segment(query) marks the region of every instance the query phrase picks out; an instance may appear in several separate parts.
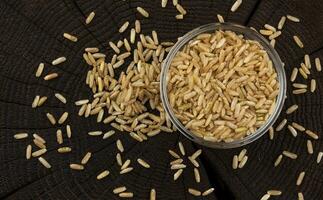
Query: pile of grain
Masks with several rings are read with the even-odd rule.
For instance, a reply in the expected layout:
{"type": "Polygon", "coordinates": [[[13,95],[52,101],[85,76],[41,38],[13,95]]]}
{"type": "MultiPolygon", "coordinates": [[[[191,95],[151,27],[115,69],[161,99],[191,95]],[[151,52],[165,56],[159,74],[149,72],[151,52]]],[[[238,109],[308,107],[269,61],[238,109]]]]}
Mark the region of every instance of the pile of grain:
{"type": "MultiPolygon", "coordinates": [[[[105,54],[99,52],[98,48],[86,48],[83,56],[87,64],[91,66],[91,70],[87,73],[86,84],[91,88],[94,95],[92,101],[86,100],[77,101],[75,104],[81,107],[78,115],[88,117],[91,115],[97,115],[97,122],[102,122],[110,125],[116,129],[129,132],[132,137],[139,142],[147,139],[160,133],[160,131],[172,132],[174,129],[166,116],[160,100],[159,83],[161,67],[161,63],[169,50],[173,43],[169,42],[160,43],[156,31],[153,31],[151,35],[140,34],[140,22],[136,21],[135,26],[130,33],[130,40],[132,44],[138,39],[135,47],[131,47],[127,38],[119,41],[115,45],[113,41],[109,42],[111,48],[115,53],[110,61],[107,61],[105,54]],[[129,62],[126,70],[117,75],[114,70],[124,65],[129,62]]],[[[123,33],[130,24],[126,22],[121,28],[123,33]]]]}
{"type": "Polygon", "coordinates": [[[279,84],[277,80],[277,74],[269,57],[258,42],[250,40],[245,40],[242,36],[230,31],[217,31],[214,33],[204,33],[199,35],[184,46],[182,50],[178,52],[172,61],[169,71],[168,94],[170,103],[177,118],[193,133],[198,137],[202,137],[206,140],[218,142],[222,141],[229,142],[242,138],[255,132],[258,128],[262,126],[273,112],[275,108],[276,98],[279,91],[279,84]]]}

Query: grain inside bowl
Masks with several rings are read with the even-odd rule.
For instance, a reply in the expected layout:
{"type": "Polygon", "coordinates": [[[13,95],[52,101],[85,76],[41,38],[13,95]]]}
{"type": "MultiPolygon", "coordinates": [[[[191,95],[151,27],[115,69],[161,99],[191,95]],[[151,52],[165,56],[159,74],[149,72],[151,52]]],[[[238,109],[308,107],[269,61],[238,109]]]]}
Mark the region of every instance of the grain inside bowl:
{"type": "Polygon", "coordinates": [[[279,93],[279,83],[277,79],[277,73],[270,58],[265,50],[257,41],[245,39],[243,35],[239,35],[234,32],[218,30],[212,33],[204,33],[200,34],[186,44],[174,57],[169,68],[168,77],[167,90],[169,102],[175,115],[185,127],[198,137],[203,137],[205,140],[215,142],[231,142],[235,140],[241,139],[253,133],[266,122],[275,109],[276,105],[276,99],[279,93]]]}

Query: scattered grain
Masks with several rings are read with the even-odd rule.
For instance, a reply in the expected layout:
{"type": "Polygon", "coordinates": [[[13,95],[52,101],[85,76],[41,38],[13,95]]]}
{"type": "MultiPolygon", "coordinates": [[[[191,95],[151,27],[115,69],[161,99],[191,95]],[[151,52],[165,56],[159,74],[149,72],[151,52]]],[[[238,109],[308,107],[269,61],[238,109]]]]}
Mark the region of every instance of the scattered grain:
{"type": "Polygon", "coordinates": [[[321,161],[323,156],[323,152],[319,152],[317,156],[317,160],[316,161],[318,165],[321,161]]]}
{"type": "Polygon", "coordinates": [[[125,174],[130,172],[134,169],[131,167],[127,167],[129,168],[126,168],[120,171],[120,174],[125,174]]]}
{"type": "Polygon", "coordinates": [[[322,69],[320,59],[321,58],[315,58],[315,63],[316,69],[319,73],[322,69]]]}
{"type": "Polygon", "coordinates": [[[276,28],[268,24],[265,24],[264,27],[265,28],[274,32],[278,31],[276,29],[276,28]]]}
{"type": "Polygon", "coordinates": [[[224,23],[225,22],[223,16],[219,14],[217,14],[217,18],[220,23],[224,23]]]}
{"type": "Polygon", "coordinates": [[[268,194],[266,194],[262,196],[260,200],[268,200],[270,197],[270,195],[268,194]]]}
{"type": "Polygon", "coordinates": [[[286,114],[291,114],[297,110],[298,109],[298,105],[296,104],[295,104],[291,106],[286,110],[286,114]]]}
{"type": "Polygon", "coordinates": [[[188,192],[194,196],[201,196],[201,192],[195,189],[191,188],[190,189],[189,187],[188,192]]]}
{"type": "Polygon", "coordinates": [[[194,173],[195,181],[198,183],[200,183],[200,174],[198,168],[194,168],[194,173]]]}
{"type": "Polygon", "coordinates": [[[298,72],[298,68],[294,67],[296,68],[293,68],[293,72],[292,70],[290,81],[293,82],[296,80],[298,72]]]}
{"type": "Polygon", "coordinates": [[[304,79],[308,79],[308,75],[307,74],[303,69],[304,68],[299,68],[299,72],[304,79]]]}
{"type": "Polygon", "coordinates": [[[310,90],[312,93],[315,92],[316,88],[316,80],[314,79],[312,79],[310,85],[310,90]]]}
{"type": "Polygon", "coordinates": [[[99,52],[99,48],[95,47],[89,47],[85,48],[85,51],[91,53],[95,53],[99,52]]]}
{"type": "Polygon", "coordinates": [[[145,161],[139,158],[138,157],[137,161],[140,165],[146,168],[150,168],[150,165],[145,161]]]}
{"type": "Polygon", "coordinates": [[[66,133],[68,138],[71,138],[72,134],[71,127],[70,125],[66,125],[66,133]]]}
{"type": "Polygon", "coordinates": [[[47,149],[41,149],[39,150],[38,150],[32,153],[32,157],[37,157],[42,155],[46,153],[47,151],[47,149]]]}
{"type": "Polygon", "coordinates": [[[59,93],[55,93],[55,97],[60,101],[65,104],[67,103],[67,101],[65,97],[61,94],[59,93]]]}
{"type": "Polygon", "coordinates": [[[52,73],[47,75],[44,77],[44,81],[45,79],[46,81],[54,79],[58,77],[58,74],[56,73],[52,73]]]}
{"type": "Polygon", "coordinates": [[[92,155],[92,153],[91,152],[87,152],[83,158],[82,157],[81,163],[82,165],[86,165],[90,159],[92,155]]]}
{"type": "Polygon", "coordinates": [[[298,192],[298,200],[304,200],[304,197],[302,192],[298,192]]]}
{"type": "Polygon", "coordinates": [[[116,143],[118,149],[121,153],[124,152],[124,148],[122,143],[121,140],[118,139],[116,143]]]}
{"type": "Polygon", "coordinates": [[[88,132],[88,135],[93,136],[99,136],[103,134],[103,132],[101,131],[92,131],[88,132]]]}
{"type": "Polygon", "coordinates": [[[56,150],[60,153],[66,153],[71,152],[72,149],[69,147],[61,147],[56,150]]]}
{"type": "Polygon", "coordinates": [[[38,77],[40,77],[42,74],[44,67],[44,63],[40,63],[36,71],[36,72],[35,76],[38,77]]]}
{"type": "Polygon", "coordinates": [[[188,157],[188,158],[195,167],[199,167],[199,163],[194,159],[191,158],[193,157],[188,157]]]}
{"type": "Polygon", "coordinates": [[[247,152],[247,149],[242,149],[239,154],[238,157],[238,161],[241,162],[245,156],[247,152]]]}
{"type": "Polygon", "coordinates": [[[56,124],[56,120],[52,114],[48,113],[46,115],[51,124],[54,125],[56,124]]]}
{"type": "Polygon", "coordinates": [[[278,190],[268,190],[267,193],[268,194],[272,196],[280,196],[282,193],[282,191],[278,190]]]}
{"type": "Polygon", "coordinates": [[[14,135],[14,138],[18,140],[21,139],[27,138],[28,137],[28,133],[18,133],[14,135]]]}
{"type": "Polygon", "coordinates": [[[38,95],[36,95],[32,103],[32,108],[36,108],[38,105],[40,98],[40,96],[38,95]]]}
{"type": "Polygon", "coordinates": [[[51,169],[51,166],[48,162],[47,160],[42,157],[39,157],[38,159],[41,164],[45,167],[49,169],[50,167],[51,169]]]}
{"type": "Polygon", "coordinates": [[[181,175],[183,171],[183,169],[179,169],[174,175],[173,179],[174,179],[175,182],[181,175]]]}
{"type": "Polygon", "coordinates": [[[67,120],[69,113],[68,112],[64,112],[61,116],[58,121],[58,124],[62,124],[67,120]]]}
{"type": "Polygon", "coordinates": [[[171,165],[171,170],[175,170],[182,169],[186,168],[186,165],[184,164],[175,164],[171,165]]]}
{"type": "Polygon", "coordinates": [[[153,130],[147,133],[147,136],[152,137],[158,135],[160,133],[160,129],[157,129],[153,130]]]}
{"type": "Polygon", "coordinates": [[[293,122],[292,125],[294,128],[298,130],[303,132],[304,131],[306,130],[303,126],[295,122],[293,122]]]}
{"type": "Polygon", "coordinates": [[[278,24],[278,28],[280,31],[283,27],[286,21],[286,17],[284,16],[282,16],[278,24]]]}
{"type": "Polygon", "coordinates": [[[137,11],[143,16],[147,18],[149,17],[149,13],[144,9],[141,7],[137,7],[137,11]]]}
{"type": "Polygon", "coordinates": [[[143,142],[143,139],[137,134],[133,132],[130,132],[130,136],[134,139],[139,142],[143,142]]]}
{"type": "Polygon", "coordinates": [[[38,139],[34,139],[33,141],[36,146],[41,149],[46,149],[46,147],[45,143],[43,143],[39,140],[38,139]]]}
{"type": "Polygon", "coordinates": [[[79,39],[75,36],[68,33],[64,33],[63,36],[63,37],[73,42],[77,42],[78,40],[79,39]]]}
{"type": "Polygon", "coordinates": [[[319,138],[317,134],[310,130],[306,130],[305,133],[312,138],[316,140],[319,138]]]}
{"type": "Polygon", "coordinates": [[[197,157],[201,155],[202,151],[200,148],[199,150],[198,150],[190,156],[193,160],[196,160],[197,157]]]}
{"type": "Polygon", "coordinates": [[[304,48],[304,45],[298,36],[294,35],[296,36],[293,36],[293,38],[295,42],[300,48],[304,48]]]}
{"type": "Polygon", "coordinates": [[[123,170],[129,167],[129,166],[131,162],[130,158],[129,160],[128,158],[123,164],[121,167],[121,170],[123,170]]]}
{"type": "Polygon", "coordinates": [[[180,14],[185,15],[187,14],[187,12],[179,3],[178,5],[177,3],[176,8],[180,13],[180,14]]]}
{"type": "Polygon", "coordinates": [[[118,187],[113,190],[114,195],[115,194],[118,194],[127,190],[128,189],[124,186],[120,186],[122,187],[118,187]]]}
{"type": "Polygon", "coordinates": [[[110,173],[108,170],[104,170],[104,171],[97,175],[97,180],[100,180],[108,176],[110,173]]]}
{"type": "Polygon", "coordinates": [[[87,108],[87,104],[84,104],[84,106],[83,104],[79,110],[78,115],[81,116],[85,113],[87,108]]]}
{"type": "Polygon", "coordinates": [[[248,156],[244,156],[241,162],[239,163],[238,168],[243,168],[247,162],[248,158],[248,156]]]}
{"type": "Polygon", "coordinates": [[[302,183],[305,175],[305,171],[304,171],[300,172],[300,174],[298,176],[296,183],[297,186],[300,186],[302,183]]]}
{"type": "Polygon", "coordinates": [[[282,33],[281,31],[276,31],[278,32],[275,32],[269,36],[269,40],[272,40],[280,36],[282,33]]]}
{"type": "Polygon", "coordinates": [[[129,25],[129,21],[127,21],[120,27],[119,32],[119,33],[123,33],[128,27],[129,25]]]}
{"type": "Polygon", "coordinates": [[[110,40],[109,45],[112,49],[113,49],[116,54],[119,54],[120,53],[120,49],[112,42],[110,40]]]}
{"type": "Polygon", "coordinates": [[[297,157],[297,154],[290,152],[285,150],[284,152],[283,150],[283,155],[291,159],[297,159],[298,155],[297,157]]]}
{"type": "Polygon", "coordinates": [[[141,31],[141,24],[139,20],[136,20],[135,23],[135,30],[138,35],[141,31]]]}
{"type": "Polygon", "coordinates": [[[150,194],[150,200],[156,200],[156,190],[155,189],[151,189],[150,194]]]}
{"type": "Polygon", "coordinates": [[[242,4],[242,0],[236,0],[234,4],[232,6],[230,10],[232,11],[230,12],[235,12],[240,6],[242,4]]]}
{"type": "Polygon", "coordinates": [[[172,161],[171,160],[170,165],[178,164],[181,164],[183,161],[183,159],[177,159],[172,161]]]}
{"type": "Polygon", "coordinates": [[[111,130],[107,132],[103,135],[103,139],[106,139],[110,137],[115,134],[115,131],[113,130],[111,130]]]}
{"type": "Polygon", "coordinates": [[[119,193],[119,197],[124,198],[132,198],[134,196],[132,192],[121,192],[123,193],[119,193]]]}
{"type": "Polygon", "coordinates": [[[179,14],[174,17],[178,20],[182,20],[184,17],[184,15],[180,14],[179,14]]]}
{"type": "Polygon", "coordinates": [[[288,20],[289,19],[291,21],[296,22],[300,22],[300,19],[296,17],[291,15],[288,15],[286,16],[288,20]]]}
{"type": "Polygon", "coordinates": [[[58,65],[66,61],[66,57],[60,57],[52,61],[52,65],[55,65],[53,66],[58,65]]]}
{"type": "Polygon", "coordinates": [[[210,194],[214,191],[214,188],[210,188],[208,189],[202,193],[202,196],[206,196],[210,194]]]}
{"type": "Polygon", "coordinates": [[[180,157],[178,154],[171,150],[167,151],[169,152],[169,154],[175,158],[179,159],[180,157]]]}
{"type": "Polygon", "coordinates": [[[133,44],[135,43],[136,36],[136,32],[134,28],[132,28],[130,32],[130,43],[133,44]]]}
{"type": "Polygon", "coordinates": [[[232,163],[232,167],[233,169],[237,169],[238,167],[238,157],[239,156],[235,155],[233,157],[232,163]]]}
{"type": "Polygon", "coordinates": [[[87,99],[82,99],[84,100],[79,100],[75,102],[76,107],[77,106],[81,106],[88,103],[90,101],[87,99]]]}
{"type": "Polygon", "coordinates": [[[26,150],[26,158],[28,161],[31,157],[32,151],[32,147],[29,143],[29,145],[27,145],[26,150]]]}
{"type": "Polygon", "coordinates": [[[42,138],[42,137],[35,133],[34,135],[33,133],[33,137],[38,141],[41,143],[44,143],[42,144],[46,143],[45,139],[42,138]]]}
{"type": "Polygon", "coordinates": [[[287,119],[283,119],[280,123],[276,128],[276,131],[280,131],[284,128],[287,123],[287,119]]]}
{"type": "Polygon", "coordinates": [[[305,84],[297,83],[293,83],[293,87],[301,89],[307,88],[307,85],[305,84]]]}
{"type": "Polygon", "coordinates": [[[61,130],[59,128],[56,132],[56,139],[58,144],[62,144],[63,142],[63,135],[61,130]]]}
{"type": "Polygon", "coordinates": [[[119,166],[122,166],[122,161],[121,154],[119,153],[116,154],[116,159],[119,166]]]}
{"type": "Polygon", "coordinates": [[[308,69],[311,69],[311,65],[310,56],[307,54],[305,54],[304,59],[305,64],[308,69]]]}
{"type": "Polygon", "coordinates": [[[70,168],[74,170],[80,170],[78,171],[84,170],[84,166],[80,164],[76,164],[72,163],[74,164],[70,164],[70,168]]]}
{"type": "Polygon", "coordinates": [[[90,24],[92,21],[95,15],[95,12],[91,12],[86,19],[85,23],[88,24],[90,24]]]}
{"type": "Polygon", "coordinates": [[[276,41],[277,40],[273,39],[271,41],[270,39],[270,44],[274,49],[276,42],[276,41]]]}
{"type": "Polygon", "coordinates": [[[268,133],[269,131],[269,136],[270,140],[273,140],[274,138],[274,128],[272,127],[270,127],[268,133]]]}
{"type": "Polygon", "coordinates": [[[162,8],[165,8],[167,5],[168,0],[161,0],[161,4],[162,8]]]}
{"type": "Polygon", "coordinates": [[[178,144],[180,151],[183,156],[185,156],[185,149],[182,143],[183,142],[179,142],[178,144]]]}
{"type": "Polygon", "coordinates": [[[272,35],[274,32],[272,30],[262,29],[259,31],[262,35],[268,36],[272,35]]]}
{"type": "Polygon", "coordinates": [[[283,156],[284,155],[280,154],[275,161],[274,166],[276,167],[281,163],[283,156]]]}
{"type": "Polygon", "coordinates": [[[296,137],[297,137],[297,132],[293,126],[289,125],[288,124],[288,129],[293,136],[296,137]]]}
{"type": "Polygon", "coordinates": [[[38,102],[38,105],[37,106],[39,107],[43,105],[46,101],[48,98],[45,96],[44,96],[40,98],[38,102]]]}
{"type": "Polygon", "coordinates": [[[307,150],[309,154],[313,154],[313,145],[311,140],[307,140],[307,150]]]}

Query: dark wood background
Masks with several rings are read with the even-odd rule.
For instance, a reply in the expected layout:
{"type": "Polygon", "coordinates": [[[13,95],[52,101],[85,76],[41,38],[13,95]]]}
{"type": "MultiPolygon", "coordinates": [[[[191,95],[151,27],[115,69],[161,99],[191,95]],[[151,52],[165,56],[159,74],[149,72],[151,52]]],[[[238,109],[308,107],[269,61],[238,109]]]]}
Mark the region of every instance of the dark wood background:
{"type": "MultiPolygon", "coordinates": [[[[130,174],[119,176],[115,158],[116,150],[114,142],[117,137],[104,141],[100,139],[88,137],[86,133],[91,130],[110,130],[106,125],[96,123],[94,118],[84,119],[77,116],[77,108],[72,103],[78,99],[87,98],[92,94],[84,82],[88,68],[81,58],[85,46],[99,46],[110,58],[113,52],[107,48],[108,40],[116,41],[129,33],[119,35],[118,28],[127,20],[132,22],[137,18],[141,19],[145,34],[157,29],[161,40],[174,40],[188,31],[200,25],[216,21],[216,14],[222,14],[226,21],[234,22],[260,29],[266,22],[276,26],[281,16],[288,14],[299,16],[301,23],[287,22],[282,35],[277,41],[277,49],[286,65],[286,71],[289,78],[292,67],[298,66],[307,52],[313,59],[319,56],[323,62],[323,4],[321,0],[245,0],[237,12],[229,12],[234,0],[185,0],[180,2],[189,12],[183,21],[175,20],[176,9],[170,5],[165,9],[161,9],[160,0],[145,1],[140,0],[0,0],[0,198],[5,199],[119,199],[111,193],[113,188],[124,185],[135,194],[135,199],[148,199],[150,188],[156,188],[158,199],[232,199],[251,200],[258,199],[270,189],[278,189],[283,191],[283,195],[272,199],[297,199],[297,191],[303,192],[306,200],[316,200],[323,199],[323,179],[322,170],[323,162],[319,165],[315,163],[317,152],[323,149],[322,137],[314,143],[315,154],[310,156],[306,151],[306,136],[302,134],[295,138],[285,129],[275,136],[274,141],[270,141],[267,135],[247,146],[249,161],[243,169],[233,171],[231,167],[232,156],[242,149],[222,150],[215,150],[204,148],[200,159],[202,184],[196,184],[193,178],[193,168],[188,168],[177,182],[172,181],[172,175],[168,165],[171,158],[167,152],[168,149],[175,149],[177,142],[181,140],[190,154],[200,147],[177,134],[161,134],[144,143],[137,144],[125,134],[119,134],[118,138],[122,138],[126,149],[124,157],[133,159],[135,170],[130,174]],[[25,149],[30,140],[16,141],[12,136],[19,131],[38,133],[47,139],[49,150],[45,156],[53,166],[51,170],[46,170],[35,158],[29,161],[25,160],[25,149]],[[49,111],[57,115],[66,110],[70,112],[69,122],[73,130],[73,139],[64,141],[73,148],[73,152],[67,155],[59,155],[56,151],[55,132],[58,127],[51,126],[44,114],[49,111]],[[46,63],[45,73],[58,72],[61,76],[57,80],[46,82],[33,76],[40,61],[46,63]],[[67,165],[71,162],[78,162],[88,150],[93,152],[93,157],[83,172],[71,171],[67,165]],[[285,159],[277,168],[272,167],[274,160],[284,149],[296,152],[300,157],[296,160],[285,159]],[[202,190],[215,186],[215,193],[207,197],[195,198],[187,193],[188,186],[202,190]],[[45,106],[35,110],[30,107],[35,94],[50,96],[45,106]],[[151,163],[153,169],[147,170],[136,167],[135,160],[139,156],[151,163]],[[135,11],[136,6],[142,6],[150,12],[151,18],[143,19],[135,11]],[[68,32],[79,36],[79,42],[71,43],[62,37],[63,32],[68,32]],[[68,105],[60,104],[53,96],[55,92],[60,92],[68,98],[68,105]],[[49,66],[52,60],[63,55],[67,56],[67,62],[58,66],[49,66]],[[111,172],[109,177],[100,181],[95,180],[96,175],[107,167],[111,172]],[[307,172],[302,186],[295,186],[297,176],[302,169],[307,172]],[[299,35],[305,45],[304,49],[298,48],[293,41],[292,35],[299,35]],[[92,23],[86,27],[84,19],[91,11],[95,11],[96,15],[92,23]]],[[[295,115],[288,116],[288,120],[300,122],[310,129],[322,133],[323,129],[322,74],[312,70],[311,78],[317,79],[318,91],[313,94],[295,96],[291,94],[290,83],[286,107],[296,103],[301,106],[295,115]]]]}

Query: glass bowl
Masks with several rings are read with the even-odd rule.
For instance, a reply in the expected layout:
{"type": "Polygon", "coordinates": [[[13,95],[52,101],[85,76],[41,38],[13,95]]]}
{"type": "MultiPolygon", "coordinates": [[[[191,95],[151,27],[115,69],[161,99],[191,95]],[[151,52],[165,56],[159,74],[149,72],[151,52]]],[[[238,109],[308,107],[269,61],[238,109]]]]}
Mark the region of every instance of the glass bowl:
{"type": "Polygon", "coordinates": [[[286,94],[286,77],[283,65],[284,65],[275,49],[271,46],[265,38],[257,32],[247,27],[231,23],[213,23],[201,26],[189,32],[179,39],[175,45],[172,48],[162,65],[162,68],[160,80],[160,90],[162,103],[167,115],[175,127],[185,136],[194,142],[207,147],[214,148],[219,148],[223,149],[239,147],[250,143],[258,139],[267,132],[277,119],[283,107],[286,94]],[[253,133],[241,139],[230,142],[215,142],[207,141],[202,138],[198,137],[185,127],[175,115],[169,102],[167,90],[167,77],[169,69],[173,59],[179,50],[191,40],[200,34],[213,32],[216,30],[229,30],[242,35],[247,39],[258,41],[271,59],[278,76],[277,79],[279,83],[279,93],[276,100],[276,106],[273,113],[269,117],[265,123],[253,133]]]}

